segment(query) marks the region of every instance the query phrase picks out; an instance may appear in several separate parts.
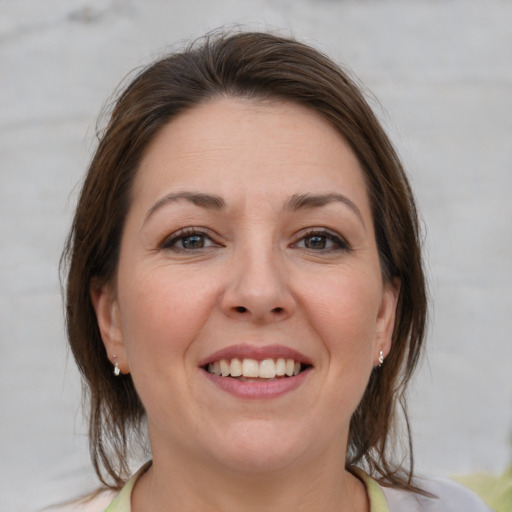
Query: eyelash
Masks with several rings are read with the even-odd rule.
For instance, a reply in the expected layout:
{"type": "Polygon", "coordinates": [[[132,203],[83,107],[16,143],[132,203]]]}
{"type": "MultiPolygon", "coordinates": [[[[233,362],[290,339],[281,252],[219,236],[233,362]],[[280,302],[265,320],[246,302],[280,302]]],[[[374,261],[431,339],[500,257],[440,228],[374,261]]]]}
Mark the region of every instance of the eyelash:
{"type": "MultiPolygon", "coordinates": [[[[201,250],[220,245],[213,240],[211,236],[199,229],[191,227],[189,228],[184,228],[172,234],[168,237],[160,244],[159,248],[179,252],[188,252],[201,250]],[[203,247],[178,247],[178,243],[193,237],[197,237],[202,239],[203,243],[203,247]],[[209,245],[204,245],[205,241],[209,245]]],[[[346,251],[350,250],[349,244],[340,236],[326,229],[315,229],[301,234],[299,239],[290,246],[293,247],[299,247],[300,242],[316,237],[325,241],[325,245],[332,241],[333,246],[329,247],[312,248],[304,246],[303,249],[314,252],[325,252],[346,251]]]]}
{"type": "Polygon", "coordinates": [[[177,252],[187,252],[197,250],[207,249],[214,246],[220,246],[215,242],[214,242],[211,236],[199,229],[191,227],[182,229],[172,234],[161,242],[159,249],[173,250],[177,252]],[[210,244],[202,247],[194,248],[178,247],[177,243],[193,237],[203,238],[203,243],[207,241],[211,242],[210,244]]]}
{"type": "Polygon", "coordinates": [[[323,252],[346,251],[350,250],[349,244],[340,236],[328,230],[322,229],[315,229],[302,234],[298,241],[291,245],[297,247],[299,243],[304,241],[309,238],[317,237],[326,240],[326,244],[328,241],[332,242],[333,246],[328,248],[324,247],[318,249],[307,247],[302,248],[313,252],[323,252]]]}

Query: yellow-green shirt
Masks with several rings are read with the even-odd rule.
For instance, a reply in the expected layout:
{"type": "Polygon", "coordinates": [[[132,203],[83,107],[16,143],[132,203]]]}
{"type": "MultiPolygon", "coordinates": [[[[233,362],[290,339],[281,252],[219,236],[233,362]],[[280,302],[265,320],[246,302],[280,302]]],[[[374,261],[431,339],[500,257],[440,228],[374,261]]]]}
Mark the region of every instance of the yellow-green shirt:
{"type": "MultiPolygon", "coordinates": [[[[421,487],[435,495],[435,497],[426,497],[402,490],[382,487],[374,479],[359,471],[358,476],[364,481],[370,502],[370,512],[493,512],[474,493],[454,482],[447,480],[425,480],[421,482],[421,487]]],[[[104,512],[131,512],[131,496],[134,485],[138,478],[149,466],[145,465],[130,479],[104,512]]]]}
{"type": "Polygon", "coordinates": [[[455,479],[463,485],[471,489],[481,497],[487,504],[498,512],[512,512],[512,464],[500,477],[489,474],[478,474],[456,477],[455,479]]]}

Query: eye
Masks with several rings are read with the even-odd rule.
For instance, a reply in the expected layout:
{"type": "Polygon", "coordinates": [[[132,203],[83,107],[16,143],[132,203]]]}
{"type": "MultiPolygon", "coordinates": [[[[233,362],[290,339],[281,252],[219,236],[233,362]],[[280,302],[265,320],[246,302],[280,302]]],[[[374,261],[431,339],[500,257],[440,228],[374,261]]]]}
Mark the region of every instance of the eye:
{"type": "Polygon", "coordinates": [[[161,245],[161,249],[167,249],[181,252],[190,251],[195,251],[218,246],[218,244],[212,240],[212,238],[205,233],[194,228],[188,228],[177,231],[165,239],[161,245]]]}
{"type": "Polygon", "coordinates": [[[322,230],[309,232],[302,236],[294,245],[294,247],[302,248],[313,251],[325,251],[348,250],[349,247],[346,241],[340,236],[330,231],[322,230]]]}

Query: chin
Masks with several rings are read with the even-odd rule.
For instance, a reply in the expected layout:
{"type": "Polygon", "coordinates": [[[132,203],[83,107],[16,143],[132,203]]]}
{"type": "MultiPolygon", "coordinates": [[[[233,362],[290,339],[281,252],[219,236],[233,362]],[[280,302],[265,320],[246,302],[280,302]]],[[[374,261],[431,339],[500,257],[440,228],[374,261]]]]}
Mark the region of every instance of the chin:
{"type": "Polygon", "coordinates": [[[269,421],[257,421],[239,425],[229,430],[222,448],[220,445],[216,455],[218,462],[231,470],[249,475],[272,472],[283,470],[298,461],[301,457],[307,444],[296,428],[287,428],[269,421]]]}

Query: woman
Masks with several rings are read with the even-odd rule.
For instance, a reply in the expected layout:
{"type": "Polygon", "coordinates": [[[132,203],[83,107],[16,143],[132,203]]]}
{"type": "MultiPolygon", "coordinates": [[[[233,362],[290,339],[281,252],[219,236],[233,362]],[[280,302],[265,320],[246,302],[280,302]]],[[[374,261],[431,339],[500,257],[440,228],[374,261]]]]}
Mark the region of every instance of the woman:
{"type": "Polygon", "coordinates": [[[472,494],[455,486],[413,481],[410,441],[406,453],[410,463],[403,468],[395,437],[398,408],[404,409],[404,391],[420,355],[425,329],[426,297],[415,205],[408,182],[394,150],[365,100],[347,75],[322,54],[298,42],[266,34],[246,33],[212,38],[161,60],[142,71],[119,97],[85,179],[65,254],[68,263],[67,320],[69,341],[89,392],[91,454],[101,481],[121,491],[107,511],[240,510],[334,510],[338,511],[487,510],[472,494]],[[127,484],[129,455],[147,427],[152,459],[127,484]]]}

